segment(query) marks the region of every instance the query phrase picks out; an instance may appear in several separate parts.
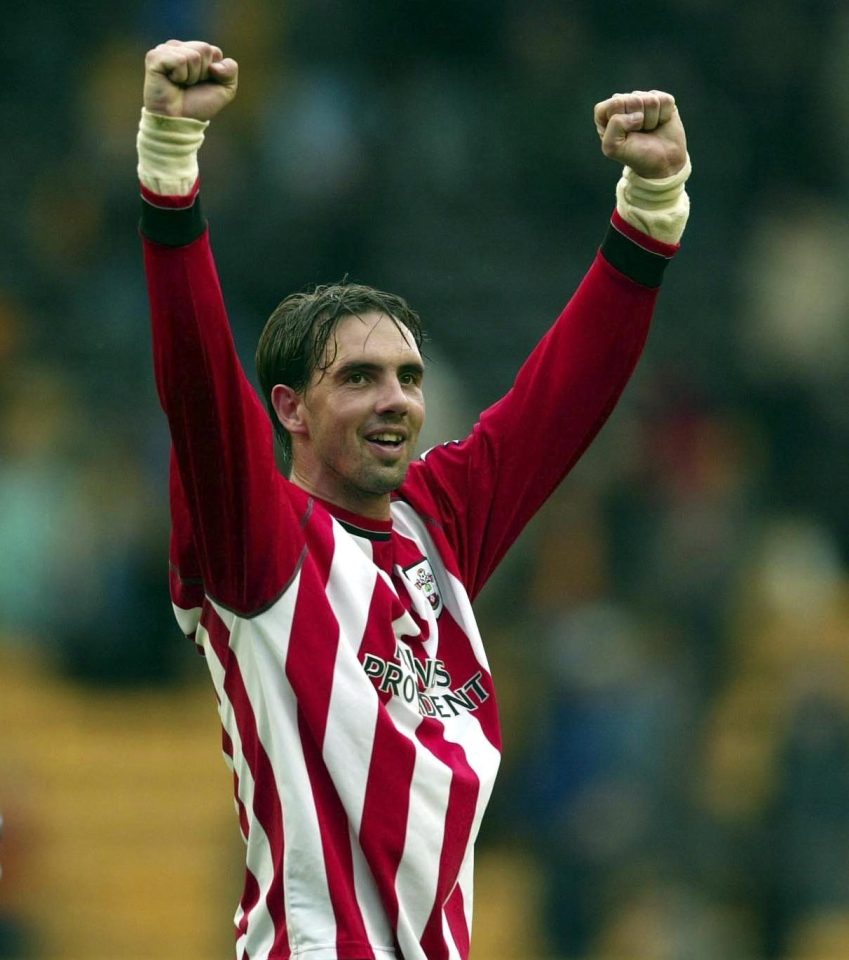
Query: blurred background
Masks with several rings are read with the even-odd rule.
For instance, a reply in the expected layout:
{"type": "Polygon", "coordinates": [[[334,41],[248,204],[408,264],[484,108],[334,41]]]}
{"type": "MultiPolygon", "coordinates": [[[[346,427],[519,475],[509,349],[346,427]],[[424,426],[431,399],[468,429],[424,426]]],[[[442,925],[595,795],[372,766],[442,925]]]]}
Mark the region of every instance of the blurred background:
{"type": "Polygon", "coordinates": [[[836,0],[429,0],[242,0],[238,3],[162,0],[133,4],[45,0],[26,9],[3,3],[0,173],[4,240],[0,248],[0,807],[5,823],[0,859],[0,957],[104,960],[230,957],[243,857],[206,669],[173,623],[167,591],[166,428],[153,389],[137,223],[134,145],[145,49],[171,36],[210,39],[241,62],[239,100],[211,128],[201,157],[205,205],[240,353],[253,376],[253,348],[266,317],[287,292],[346,276],[404,294],[429,325],[431,441],[459,435],[509,386],[516,367],[577,285],[605,231],[618,170],[599,153],[591,106],[614,91],[656,87],[675,92],[690,137],[692,215],[681,254],[669,270],[645,359],[600,439],[523,537],[481,599],[479,614],[503,708],[505,760],[479,845],[474,960],[838,960],[849,957],[849,156],[849,8],[836,0]]]}

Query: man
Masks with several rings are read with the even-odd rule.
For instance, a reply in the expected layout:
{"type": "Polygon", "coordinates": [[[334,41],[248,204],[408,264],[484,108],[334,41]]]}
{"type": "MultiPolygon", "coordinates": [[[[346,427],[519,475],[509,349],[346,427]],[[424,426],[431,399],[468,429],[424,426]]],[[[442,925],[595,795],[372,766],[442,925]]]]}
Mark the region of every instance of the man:
{"type": "Polygon", "coordinates": [[[471,925],[473,845],[498,766],[500,739],[493,684],[470,604],[519,532],[581,454],[614,406],[642,349],[664,266],[676,249],[689,210],[684,185],[689,170],[684,131],[672,97],[658,92],[616,95],[596,106],[594,118],[605,154],[627,164],[610,230],[584,282],[518,374],[513,390],[483,414],[467,440],[443,445],[411,461],[425,412],[419,319],[400,298],[361,286],[336,286],[290,297],[275,310],[261,338],[257,360],[267,411],[292,456],[290,479],[275,467],[272,426],[237,361],[198,200],[196,155],[207,123],[236,94],[237,64],[208,43],[170,41],[148,52],[138,148],[143,200],[142,228],[151,307],[157,385],[173,438],[171,588],[177,619],[205,653],[217,695],[246,853],[245,889],[236,916],[238,957],[331,960],[467,958],[471,925]]]}

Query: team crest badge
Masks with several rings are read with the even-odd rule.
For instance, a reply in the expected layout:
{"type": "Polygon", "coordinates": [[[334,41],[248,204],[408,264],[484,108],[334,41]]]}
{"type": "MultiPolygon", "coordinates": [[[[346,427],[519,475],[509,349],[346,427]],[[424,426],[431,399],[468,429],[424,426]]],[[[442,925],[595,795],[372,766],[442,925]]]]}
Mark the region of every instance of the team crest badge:
{"type": "Polygon", "coordinates": [[[431,606],[435,616],[439,616],[443,608],[443,604],[438,585],[430,564],[426,557],[421,561],[403,570],[406,577],[422,594],[431,606]]]}

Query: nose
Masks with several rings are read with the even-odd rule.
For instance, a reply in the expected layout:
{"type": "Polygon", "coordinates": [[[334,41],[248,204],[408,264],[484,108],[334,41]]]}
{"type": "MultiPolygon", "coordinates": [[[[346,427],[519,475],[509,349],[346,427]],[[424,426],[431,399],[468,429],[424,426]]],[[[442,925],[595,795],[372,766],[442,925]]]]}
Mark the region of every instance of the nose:
{"type": "Polygon", "coordinates": [[[394,413],[400,415],[406,414],[409,408],[409,399],[398,377],[392,376],[387,378],[382,383],[375,402],[375,412],[382,415],[394,413]]]}

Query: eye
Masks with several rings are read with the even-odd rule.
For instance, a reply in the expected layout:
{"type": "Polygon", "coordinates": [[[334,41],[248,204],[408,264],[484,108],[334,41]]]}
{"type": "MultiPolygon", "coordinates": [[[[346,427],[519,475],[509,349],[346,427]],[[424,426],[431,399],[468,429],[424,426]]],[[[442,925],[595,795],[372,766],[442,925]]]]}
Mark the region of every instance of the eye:
{"type": "Polygon", "coordinates": [[[415,372],[407,372],[400,374],[399,379],[402,385],[417,386],[420,382],[421,378],[419,374],[415,372]]]}
{"type": "Polygon", "coordinates": [[[362,372],[358,371],[353,371],[347,375],[347,382],[354,385],[362,384],[366,381],[366,377],[362,372]]]}

